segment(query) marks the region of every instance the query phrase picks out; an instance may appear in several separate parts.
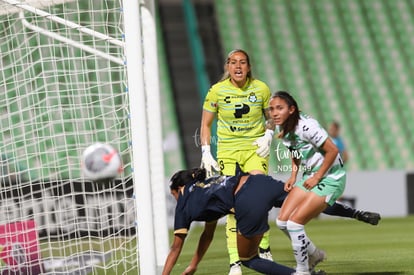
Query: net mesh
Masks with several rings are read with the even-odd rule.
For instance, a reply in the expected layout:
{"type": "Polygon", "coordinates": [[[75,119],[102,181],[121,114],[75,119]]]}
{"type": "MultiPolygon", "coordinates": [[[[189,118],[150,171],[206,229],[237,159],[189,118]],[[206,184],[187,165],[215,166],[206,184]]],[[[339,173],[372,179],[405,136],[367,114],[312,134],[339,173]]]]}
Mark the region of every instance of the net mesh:
{"type": "Polygon", "coordinates": [[[30,270],[31,274],[43,273],[64,274],[85,274],[92,271],[96,274],[116,274],[137,273],[137,241],[134,222],[135,218],[134,202],[132,198],[131,162],[128,102],[124,65],[113,60],[123,60],[123,49],[119,43],[111,43],[106,36],[118,42],[123,40],[122,10],[120,1],[85,0],[81,1],[24,1],[23,3],[68,22],[84,27],[88,32],[53,19],[48,16],[20,8],[14,1],[0,1],[0,97],[0,178],[0,248],[0,270],[30,270]],[[124,171],[116,179],[99,182],[93,182],[83,179],[81,169],[81,156],[84,148],[96,142],[108,143],[119,150],[124,164],[124,171]],[[105,35],[96,36],[94,32],[105,35]],[[79,48],[79,44],[88,49],[79,48]]]}

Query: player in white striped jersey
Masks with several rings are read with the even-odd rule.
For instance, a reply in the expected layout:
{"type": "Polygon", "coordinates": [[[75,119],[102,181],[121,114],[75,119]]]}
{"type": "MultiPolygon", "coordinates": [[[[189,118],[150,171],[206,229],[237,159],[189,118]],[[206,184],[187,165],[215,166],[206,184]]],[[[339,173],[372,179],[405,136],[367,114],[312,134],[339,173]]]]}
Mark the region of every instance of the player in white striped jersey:
{"type": "Polygon", "coordinates": [[[270,100],[269,109],[271,117],[280,130],[279,136],[290,151],[292,162],[291,177],[285,182],[285,189],[289,194],[283,204],[276,222],[278,227],[289,234],[296,261],[296,274],[310,275],[316,264],[325,258],[325,253],[317,248],[307,236],[304,227],[311,219],[319,215],[328,205],[332,205],[342,194],[345,187],[346,174],[337,148],[327,133],[316,120],[308,116],[301,114],[296,101],[289,93],[281,91],[273,94],[270,100]],[[297,181],[298,172],[303,172],[303,177],[297,181]]]}
{"type": "MultiPolygon", "coordinates": [[[[292,156],[301,160],[299,171],[301,168],[305,176],[318,171],[324,160],[324,156],[321,148],[323,144],[329,136],[326,130],[319,125],[318,121],[306,114],[300,113],[300,117],[294,134],[290,134],[283,138],[283,144],[289,149],[291,156],[292,156]]],[[[343,167],[343,162],[339,153],[337,154],[329,172],[333,172],[338,167],[343,167]]],[[[326,177],[342,177],[346,171],[339,169],[338,173],[328,173],[326,177]]]]}

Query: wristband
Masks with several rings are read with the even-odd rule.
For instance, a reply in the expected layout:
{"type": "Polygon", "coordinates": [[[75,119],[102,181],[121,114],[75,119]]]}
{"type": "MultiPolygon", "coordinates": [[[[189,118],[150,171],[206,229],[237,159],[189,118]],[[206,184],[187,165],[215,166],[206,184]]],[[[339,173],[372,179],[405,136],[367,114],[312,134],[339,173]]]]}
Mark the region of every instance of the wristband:
{"type": "Polygon", "coordinates": [[[268,129],[266,129],[265,134],[265,135],[270,134],[271,138],[274,134],[274,130],[268,129]]]}
{"type": "Polygon", "coordinates": [[[209,152],[210,152],[210,145],[203,145],[201,146],[202,152],[202,154],[209,152]]]}

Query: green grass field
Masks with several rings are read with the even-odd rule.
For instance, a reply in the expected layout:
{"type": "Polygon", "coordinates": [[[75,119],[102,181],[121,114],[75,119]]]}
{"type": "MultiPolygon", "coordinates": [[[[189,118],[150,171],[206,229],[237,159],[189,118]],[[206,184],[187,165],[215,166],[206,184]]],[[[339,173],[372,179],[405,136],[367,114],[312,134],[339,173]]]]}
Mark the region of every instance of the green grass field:
{"type": "MultiPolygon", "coordinates": [[[[329,274],[375,274],[379,275],[392,274],[414,274],[414,215],[406,218],[386,218],[381,220],[377,227],[354,220],[325,218],[316,219],[307,225],[307,233],[316,245],[327,252],[328,260],[318,265],[318,269],[323,269],[329,274]]],[[[216,231],[215,238],[203,260],[200,264],[196,274],[228,274],[228,258],[226,248],[224,226],[219,226],[216,231]]],[[[279,263],[294,267],[295,263],[288,238],[276,228],[275,224],[271,223],[271,229],[270,238],[273,257],[279,263]]],[[[180,257],[172,274],[181,274],[189,262],[197,244],[202,227],[194,227],[187,239],[180,257]]],[[[243,267],[243,275],[259,274],[249,269],[243,267]]]]}

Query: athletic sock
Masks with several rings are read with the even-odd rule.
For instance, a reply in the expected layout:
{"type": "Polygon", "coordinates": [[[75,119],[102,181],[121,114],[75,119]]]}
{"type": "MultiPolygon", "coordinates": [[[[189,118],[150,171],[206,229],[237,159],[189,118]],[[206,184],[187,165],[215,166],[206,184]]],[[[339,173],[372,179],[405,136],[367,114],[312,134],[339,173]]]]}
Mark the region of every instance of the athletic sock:
{"type": "Polygon", "coordinates": [[[243,265],[256,271],[263,274],[276,275],[291,275],[295,270],[286,266],[277,263],[273,261],[262,259],[257,255],[256,256],[249,260],[243,260],[241,261],[243,265]]]}
{"type": "Polygon", "coordinates": [[[229,256],[229,260],[230,264],[232,264],[239,261],[239,258],[237,246],[236,220],[234,215],[233,214],[229,214],[228,216],[227,214],[226,227],[226,232],[227,248],[229,256]]]}
{"type": "MultiPolygon", "coordinates": [[[[290,236],[288,231],[287,230],[287,221],[282,221],[278,219],[276,219],[276,224],[279,229],[290,239],[290,236]]],[[[309,244],[307,250],[309,255],[313,254],[316,250],[316,247],[313,242],[309,239],[309,244]]]]}
{"type": "Polygon", "coordinates": [[[355,218],[355,216],[358,211],[355,209],[340,202],[336,201],[332,206],[328,206],[323,212],[323,213],[328,215],[335,216],[350,218],[355,218]]]}
{"type": "Polygon", "coordinates": [[[314,250],[316,249],[309,239],[306,234],[304,229],[304,225],[299,224],[289,220],[287,222],[287,229],[290,235],[295,259],[296,261],[296,271],[305,272],[309,272],[308,255],[308,249],[309,245],[313,246],[310,248],[314,250]]]}
{"type": "Polygon", "coordinates": [[[308,246],[307,248],[308,256],[314,254],[317,248],[312,241],[308,238],[308,246]]]}
{"type": "Polygon", "coordinates": [[[270,230],[269,230],[267,231],[266,231],[263,235],[262,239],[259,245],[259,248],[265,250],[270,250],[270,230]]]}
{"type": "Polygon", "coordinates": [[[290,236],[288,231],[287,230],[287,221],[283,221],[278,219],[276,219],[276,224],[279,229],[290,239],[290,236]]]}

